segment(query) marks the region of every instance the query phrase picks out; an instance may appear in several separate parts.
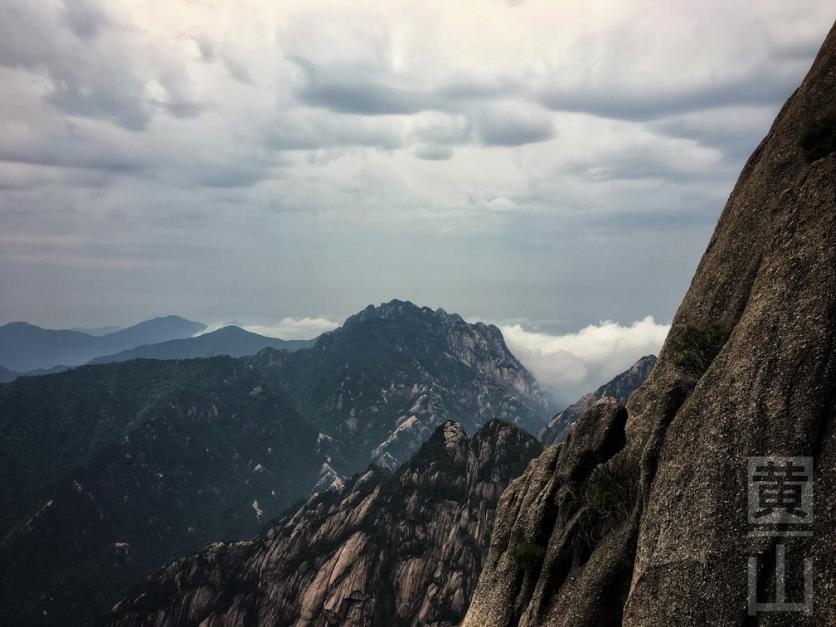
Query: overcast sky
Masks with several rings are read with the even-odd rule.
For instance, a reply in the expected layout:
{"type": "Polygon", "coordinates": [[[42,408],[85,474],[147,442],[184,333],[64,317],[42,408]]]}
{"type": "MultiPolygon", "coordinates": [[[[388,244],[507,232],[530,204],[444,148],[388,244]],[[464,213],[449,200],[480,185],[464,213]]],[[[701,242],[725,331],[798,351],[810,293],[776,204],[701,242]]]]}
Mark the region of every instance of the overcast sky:
{"type": "Polygon", "coordinates": [[[364,306],[396,297],[529,331],[567,335],[608,320],[630,329],[648,316],[664,327],[679,303],[740,168],[805,72],[835,16],[832,1],[639,1],[295,2],[0,0],[0,323],[21,319],[52,327],[126,324],[172,312],[207,322],[235,320],[268,326],[282,320],[338,321],[364,306]]]}

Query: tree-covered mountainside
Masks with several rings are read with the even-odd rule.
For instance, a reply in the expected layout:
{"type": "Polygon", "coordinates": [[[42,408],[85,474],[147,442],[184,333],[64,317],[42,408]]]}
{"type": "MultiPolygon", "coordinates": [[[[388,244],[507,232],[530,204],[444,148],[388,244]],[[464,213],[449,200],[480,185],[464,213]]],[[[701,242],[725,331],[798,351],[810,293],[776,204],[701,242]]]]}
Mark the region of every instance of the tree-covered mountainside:
{"type": "Polygon", "coordinates": [[[38,620],[51,625],[59,616],[64,624],[80,624],[102,614],[137,577],[212,540],[247,537],[297,499],[308,494],[318,482],[325,457],[319,453],[318,431],[295,412],[258,372],[236,359],[215,358],[180,362],[138,360],[117,364],[81,367],[58,375],[22,378],[0,387],[0,474],[5,479],[0,486],[0,604],[3,623],[20,624],[38,620]]]}

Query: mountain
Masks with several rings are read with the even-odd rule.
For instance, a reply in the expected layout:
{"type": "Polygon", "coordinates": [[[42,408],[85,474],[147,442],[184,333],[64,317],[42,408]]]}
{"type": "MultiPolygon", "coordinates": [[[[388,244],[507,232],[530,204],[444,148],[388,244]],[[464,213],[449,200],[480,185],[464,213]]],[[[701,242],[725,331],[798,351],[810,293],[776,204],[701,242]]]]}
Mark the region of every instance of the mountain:
{"type": "Polygon", "coordinates": [[[630,396],[647,378],[657,359],[653,354],[639,359],[628,369],[594,391],[586,394],[577,401],[556,415],[548,422],[547,426],[538,433],[539,440],[547,445],[563,440],[580,417],[584,413],[596,402],[606,396],[614,398],[622,404],[626,404],[630,396]]]}
{"type": "Polygon", "coordinates": [[[317,495],[286,514],[251,542],[214,543],[196,555],[176,561],[147,579],[115,607],[108,624],[125,626],[189,624],[234,625],[250,624],[360,627],[367,625],[457,625],[463,616],[487,551],[497,501],[504,488],[543,448],[532,436],[507,423],[492,420],[469,439],[461,426],[451,421],[440,425],[418,452],[393,475],[375,466],[353,478],[341,491],[317,495]]]}
{"type": "Polygon", "coordinates": [[[80,366],[59,374],[21,378],[0,387],[0,547],[0,623],[49,623],[59,615],[66,624],[88,624],[142,575],[213,540],[234,540],[252,536],[265,521],[277,516],[295,500],[343,484],[344,478],[378,460],[393,468],[406,459],[441,425],[457,416],[473,434],[495,417],[540,429],[551,405],[532,377],[509,352],[497,327],[465,323],[460,317],[395,300],[349,318],[342,328],[320,337],[312,347],[291,352],[266,348],[253,357],[176,360],[134,359],[122,362],[80,366]]]}
{"type": "Polygon", "coordinates": [[[100,336],[113,333],[122,330],[122,327],[112,326],[104,326],[102,327],[93,327],[89,328],[85,327],[73,327],[68,330],[84,333],[93,336],[100,336]]]}
{"type": "Polygon", "coordinates": [[[292,351],[312,346],[316,340],[285,340],[258,335],[236,326],[227,326],[212,332],[183,339],[177,339],[155,344],[143,345],[114,354],[95,358],[89,363],[96,364],[124,361],[137,358],[148,359],[188,359],[224,355],[234,357],[241,357],[255,354],[267,347],[292,351]]]}
{"type": "Polygon", "coordinates": [[[370,306],[346,320],[340,329],[321,335],[312,349],[290,353],[266,350],[252,359],[252,364],[288,395],[297,409],[327,435],[342,444],[349,472],[356,472],[372,462],[391,469],[404,462],[442,422],[455,419],[471,434],[493,418],[509,421],[536,434],[553,411],[553,402],[506,346],[500,330],[492,325],[466,323],[460,316],[398,300],[376,306],[370,306]]]}
{"type": "Polygon", "coordinates": [[[746,164],[722,214],[649,378],[630,398],[626,411],[612,400],[601,401],[583,415],[565,442],[546,449],[504,493],[499,504],[491,548],[463,627],[655,625],[836,625],[836,568],[832,567],[836,538],[836,210],[836,30],[834,26],[802,84],[784,105],[768,134],[746,164]],[[773,602],[784,592],[786,603],[803,603],[808,591],[812,602],[806,612],[784,607],[782,612],[766,612],[758,604],[773,602]],[[514,559],[515,547],[531,543],[538,558],[524,568],[514,559]],[[771,501],[772,489],[783,495],[771,501]],[[805,582],[807,563],[813,575],[805,582]]]}
{"type": "Polygon", "coordinates": [[[327,457],[320,453],[320,434],[269,387],[263,376],[240,360],[218,357],[210,359],[182,361],[135,361],[77,368],[61,374],[21,378],[0,388],[0,549],[0,624],[89,624],[104,613],[139,577],[214,540],[250,537],[297,499],[308,496],[322,479],[327,457]]]}
{"type": "Polygon", "coordinates": [[[0,366],[0,383],[4,383],[9,382],[13,380],[19,376],[18,373],[12,371],[0,366]]]}
{"type": "Polygon", "coordinates": [[[6,368],[22,373],[39,369],[48,369],[58,365],[71,366],[83,364],[99,356],[111,354],[146,344],[154,344],[174,339],[190,337],[204,329],[205,325],[176,316],[167,316],[146,321],[122,330],[97,337],[76,331],[44,329],[24,322],[13,322],[0,327],[0,363],[6,368]]]}

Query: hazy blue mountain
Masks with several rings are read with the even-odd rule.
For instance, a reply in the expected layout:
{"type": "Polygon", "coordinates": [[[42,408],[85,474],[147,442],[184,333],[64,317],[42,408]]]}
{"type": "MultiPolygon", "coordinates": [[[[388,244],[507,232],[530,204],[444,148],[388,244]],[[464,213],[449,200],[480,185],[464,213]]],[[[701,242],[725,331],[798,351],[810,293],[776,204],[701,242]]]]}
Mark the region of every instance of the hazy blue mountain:
{"type": "Polygon", "coordinates": [[[0,327],[0,362],[5,368],[21,373],[41,369],[48,369],[58,365],[71,366],[83,364],[97,357],[114,353],[146,344],[153,344],[175,339],[190,337],[205,329],[205,325],[176,316],[167,316],[149,320],[116,332],[97,337],[76,331],[44,329],[25,322],[13,322],[0,327]]]}
{"type": "Polygon", "coordinates": [[[0,366],[0,383],[4,383],[9,382],[18,377],[18,373],[12,371],[0,366]]]}
{"type": "Polygon", "coordinates": [[[235,357],[254,355],[266,347],[291,351],[312,346],[316,340],[286,340],[268,337],[253,333],[236,326],[227,326],[215,331],[190,338],[170,340],[162,343],[145,345],[94,359],[89,363],[94,364],[124,361],[137,358],[156,359],[186,359],[224,355],[235,357]]]}
{"type": "Polygon", "coordinates": [[[117,332],[124,329],[123,327],[113,326],[105,326],[101,327],[73,327],[68,330],[80,332],[93,336],[101,336],[117,332]]]}
{"type": "MultiPolygon", "coordinates": [[[[351,316],[341,328],[320,337],[311,348],[290,351],[265,348],[254,356],[176,360],[142,359],[76,367],[56,375],[20,378],[0,387],[0,616],[0,623],[31,624],[85,624],[108,608],[140,576],[211,541],[246,537],[297,499],[318,490],[343,487],[344,478],[374,462],[392,469],[408,459],[444,423],[455,418],[469,434],[497,418],[537,432],[553,412],[551,400],[505,345],[500,330],[491,325],[467,323],[459,316],[394,300],[351,316]]],[[[218,351],[229,340],[254,336],[235,328],[181,341],[142,348],[160,352],[160,346],[218,351]]]]}

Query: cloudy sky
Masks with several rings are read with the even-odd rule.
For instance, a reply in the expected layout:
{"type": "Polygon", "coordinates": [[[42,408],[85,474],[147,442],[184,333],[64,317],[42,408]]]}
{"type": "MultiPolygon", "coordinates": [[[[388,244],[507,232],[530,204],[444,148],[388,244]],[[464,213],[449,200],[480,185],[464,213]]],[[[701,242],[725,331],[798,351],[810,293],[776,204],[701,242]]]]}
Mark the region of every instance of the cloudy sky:
{"type": "Polygon", "coordinates": [[[835,16],[832,1],[560,1],[376,2],[157,0],[0,0],[0,323],[21,319],[52,327],[128,324],[157,314],[176,313],[203,321],[237,320],[267,327],[321,328],[369,304],[397,297],[502,324],[548,354],[546,339],[580,337],[586,327],[641,333],[667,324],[685,290],[738,171],[804,73],[835,16]]]}

